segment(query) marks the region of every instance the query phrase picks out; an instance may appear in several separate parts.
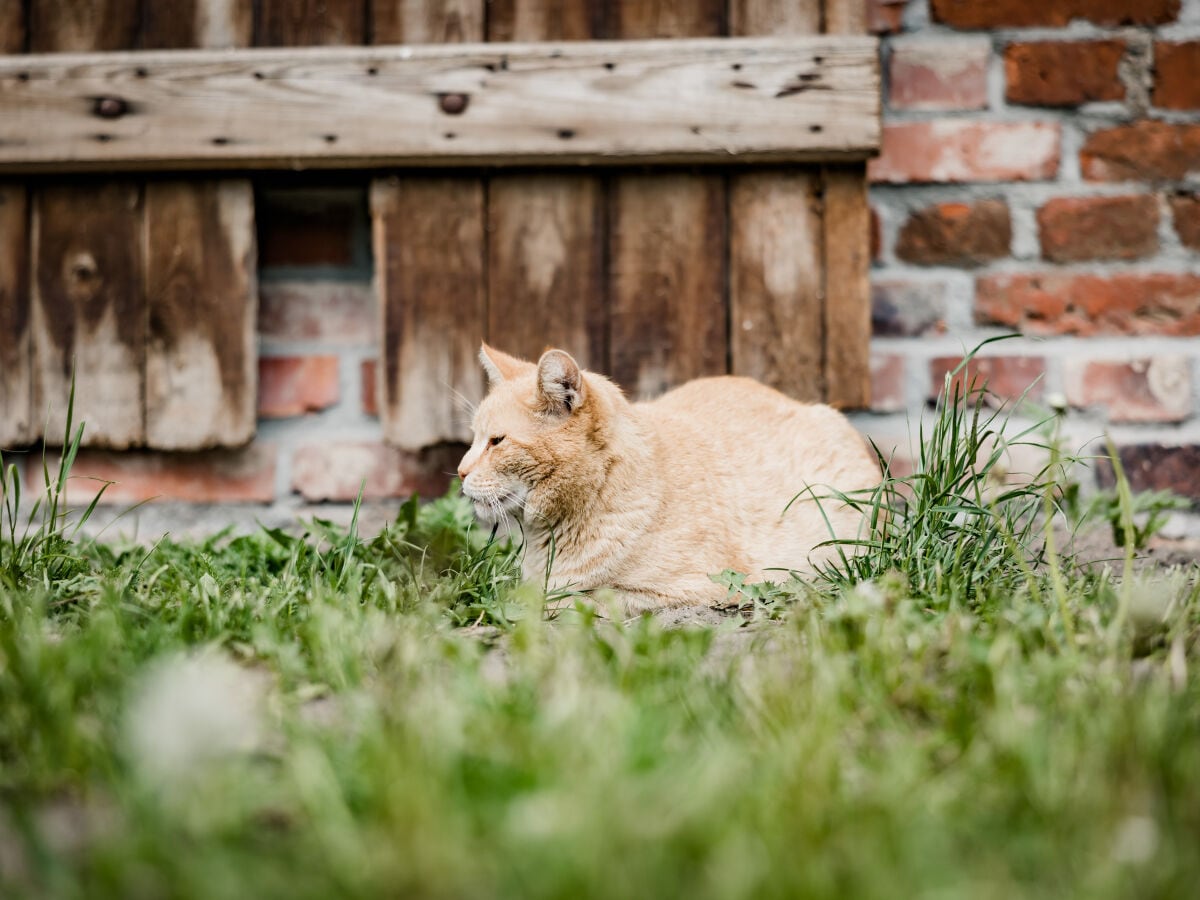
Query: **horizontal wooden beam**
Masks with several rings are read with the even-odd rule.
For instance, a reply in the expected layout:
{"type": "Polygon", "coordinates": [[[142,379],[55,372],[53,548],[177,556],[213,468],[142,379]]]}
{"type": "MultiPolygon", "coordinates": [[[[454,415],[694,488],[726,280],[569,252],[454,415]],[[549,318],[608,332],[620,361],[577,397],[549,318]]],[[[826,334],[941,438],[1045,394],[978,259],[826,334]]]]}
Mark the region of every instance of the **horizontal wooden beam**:
{"type": "Polygon", "coordinates": [[[863,159],[878,149],[880,89],[875,39],[856,36],[809,37],[277,49],[0,56],[0,174],[100,170],[251,169],[407,166],[575,165],[655,162],[710,163],[863,159]]]}

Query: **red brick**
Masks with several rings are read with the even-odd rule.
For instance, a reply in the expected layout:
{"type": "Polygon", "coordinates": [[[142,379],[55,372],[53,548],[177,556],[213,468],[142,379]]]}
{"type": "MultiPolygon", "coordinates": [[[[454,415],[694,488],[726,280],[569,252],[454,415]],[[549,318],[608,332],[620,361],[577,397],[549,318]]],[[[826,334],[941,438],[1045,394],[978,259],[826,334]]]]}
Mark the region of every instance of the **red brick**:
{"type": "MultiPolygon", "coordinates": [[[[1005,400],[1015,400],[1023,396],[1033,400],[1042,396],[1045,362],[1041,357],[1019,356],[996,356],[980,357],[976,356],[952,379],[951,391],[958,390],[960,398],[970,389],[977,391],[985,387],[988,393],[1005,400]]],[[[962,362],[962,356],[936,357],[930,360],[930,400],[936,400],[944,387],[946,376],[962,362]]]]}
{"type": "MultiPolygon", "coordinates": [[[[1200,469],[1200,445],[1165,446],[1158,444],[1137,444],[1118,447],[1118,453],[1132,488],[1136,491],[1169,490],[1193,500],[1193,509],[1200,507],[1200,478],[1196,477],[1200,469]]],[[[1112,487],[1115,481],[1111,463],[1102,458],[1096,467],[1101,486],[1112,487]]]]}
{"type": "Polygon", "coordinates": [[[1060,127],[1054,123],[982,123],[957,120],[890,124],[883,127],[881,155],[869,164],[868,173],[871,181],[888,183],[929,182],[1013,181],[1043,180],[1054,177],[1058,170],[1060,147],[1060,127]]]}
{"type": "Polygon", "coordinates": [[[1200,251],[1200,194],[1180,194],[1170,198],[1170,204],[1176,233],[1183,244],[1194,251],[1200,251]]]}
{"type": "Polygon", "coordinates": [[[1098,275],[1050,273],[1042,274],[991,275],[977,280],[976,315],[981,322],[1011,326],[1031,334],[1116,334],[1189,336],[1200,334],[1200,275],[1171,273],[1098,275]]]}
{"type": "Polygon", "coordinates": [[[366,240],[366,202],[360,190],[351,188],[282,189],[269,188],[258,192],[255,212],[258,224],[260,268],[330,267],[343,268],[367,265],[365,254],[359,250],[359,243],[366,240]]]}
{"type": "Polygon", "coordinates": [[[898,257],[909,262],[924,265],[974,266],[1009,255],[1012,235],[1009,209],[1002,200],[983,200],[973,204],[959,203],[943,203],[914,213],[904,224],[897,239],[895,251],[898,257]]]}
{"type": "Polygon", "coordinates": [[[1200,41],[1183,42],[1156,42],[1154,51],[1155,57],[1154,73],[1153,104],[1161,108],[1186,110],[1191,109],[1200,109],[1200,41]]]}
{"type": "Polygon", "coordinates": [[[1105,26],[1159,24],[1174,21],[1179,14],[1180,0],[930,0],[932,20],[960,29],[985,29],[1011,27],[1064,26],[1077,18],[1105,26]]]}
{"type": "MultiPolygon", "coordinates": [[[[125,505],[153,500],[180,501],[199,503],[238,502],[271,503],[275,497],[276,448],[271,444],[254,443],[244,448],[183,453],[143,451],[114,452],[82,450],[76,459],[68,486],[68,499],[71,504],[89,503],[105,481],[113,482],[103,493],[100,503],[125,505]]],[[[41,471],[32,465],[26,473],[31,487],[41,479],[41,471]]]]}
{"type": "Polygon", "coordinates": [[[901,31],[903,14],[907,0],[866,0],[867,27],[870,32],[876,34],[889,34],[901,31]]]}
{"type": "Polygon", "coordinates": [[[375,417],[379,416],[378,397],[377,361],[373,359],[362,361],[360,374],[361,382],[361,398],[362,410],[367,416],[375,417]]]}
{"type": "Polygon", "coordinates": [[[928,40],[917,43],[897,43],[893,45],[889,66],[889,104],[893,109],[914,110],[940,110],[981,109],[987,107],[987,72],[992,44],[986,39],[971,39],[964,41],[928,40]]]}
{"type": "Polygon", "coordinates": [[[1157,230],[1159,218],[1158,203],[1152,195],[1118,197],[1062,198],[1051,200],[1038,210],[1037,218],[1043,258],[1057,262],[1134,259],[1154,254],[1158,248],[1157,230]]]}
{"type": "Polygon", "coordinates": [[[320,340],[341,345],[373,344],[378,330],[377,304],[371,287],[368,283],[341,282],[268,282],[260,283],[258,330],[261,337],[268,340],[320,340]]]}
{"type": "Polygon", "coordinates": [[[1125,50],[1125,42],[1117,40],[1070,42],[1049,41],[1011,44],[1004,51],[1006,98],[1009,103],[1042,106],[1074,106],[1095,101],[1117,101],[1125,98],[1125,88],[1118,76],[1118,67],[1125,50]]]}
{"type": "Polygon", "coordinates": [[[1180,356],[1161,356],[1130,361],[1104,361],[1068,360],[1064,369],[1067,401],[1078,408],[1103,408],[1111,422],[1177,422],[1188,418],[1192,407],[1191,372],[1187,358],[1180,356]]]}
{"type": "Polygon", "coordinates": [[[899,354],[872,353],[870,360],[871,386],[871,399],[870,408],[877,412],[890,412],[901,411],[906,408],[905,391],[905,358],[899,354]]]}
{"type": "Polygon", "coordinates": [[[1089,135],[1080,154],[1082,171],[1086,179],[1096,181],[1151,180],[1159,179],[1180,180],[1191,174],[1200,173],[1200,124],[1175,124],[1152,120],[1142,120],[1133,124],[1104,129],[1089,135]]]}
{"type": "Polygon", "coordinates": [[[891,279],[879,279],[871,283],[872,310],[872,331],[875,336],[915,336],[943,332],[945,328],[946,285],[942,283],[891,279]]]}
{"type": "Polygon", "coordinates": [[[292,490],[310,501],[353,501],[365,480],[364,499],[405,498],[415,492],[424,497],[439,496],[445,492],[465,450],[463,446],[444,444],[414,453],[372,442],[324,442],[297,447],[292,463],[292,490]]]}
{"type": "Polygon", "coordinates": [[[297,357],[259,357],[258,415],[262,418],[284,418],[322,410],[337,403],[339,394],[338,357],[329,355],[297,357]]]}

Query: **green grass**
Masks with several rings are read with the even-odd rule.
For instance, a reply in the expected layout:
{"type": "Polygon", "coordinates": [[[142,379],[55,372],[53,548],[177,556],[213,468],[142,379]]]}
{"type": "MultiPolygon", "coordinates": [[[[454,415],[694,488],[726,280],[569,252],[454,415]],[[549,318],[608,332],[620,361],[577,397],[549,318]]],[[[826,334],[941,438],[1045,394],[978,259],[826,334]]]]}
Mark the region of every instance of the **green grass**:
{"type": "MultiPolygon", "coordinates": [[[[890,507],[864,545],[816,582],[745,588],[745,612],[722,625],[669,629],[652,619],[610,623],[582,607],[547,618],[539,591],[517,584],[514,549],[472,526],[469,506],[451,496],[423,506],[410,502],[378,537],[315,520],[300,535],[276,531],[140,547],[83,541],[59,512],[22,534],[7,517],[0,567],[0,897],[1014,897],[1193,897],[1200,880],[1200,577],[1193,569],[1121,575],[1080,569],[1045,540],[1036,514],[1059,503],[1061,467],[1010,497],[967,475],[973,456],[991,414],[948,402],[916,475],[863,502],[890,507]]],[[[1126,490],[1121,515],[1135,514],[1126,490]]]]}

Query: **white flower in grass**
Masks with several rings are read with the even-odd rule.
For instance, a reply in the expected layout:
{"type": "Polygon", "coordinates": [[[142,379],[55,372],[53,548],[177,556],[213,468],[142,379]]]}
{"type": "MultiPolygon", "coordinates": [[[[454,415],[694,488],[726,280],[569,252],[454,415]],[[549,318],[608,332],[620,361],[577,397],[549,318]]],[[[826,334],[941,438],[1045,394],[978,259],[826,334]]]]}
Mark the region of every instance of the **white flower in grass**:
{"type": "Polygon", "coordinates": [[[163,783],[188,775],[200,764],[254,751],[263,744],[263,709],[266,684],[263,676],[234,663],[220,652],[212,649],[188,654],[175,654],[152,663],[143,673],[130,698],[125,720],[127,743],[133,760],[142,776],[163,783]]]}

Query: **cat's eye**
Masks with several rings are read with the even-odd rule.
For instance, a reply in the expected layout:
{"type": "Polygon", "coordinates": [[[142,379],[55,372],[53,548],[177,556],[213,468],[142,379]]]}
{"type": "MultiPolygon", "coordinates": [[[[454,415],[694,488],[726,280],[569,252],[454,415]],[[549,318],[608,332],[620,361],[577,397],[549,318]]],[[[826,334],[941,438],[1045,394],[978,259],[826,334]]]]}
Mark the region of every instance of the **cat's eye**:
{"type": "Polygon", "coordinates": [[[505,435],[497,435],[499,436],[494,436],[489,439],[490,446],[497,446],[505,439],[505,435]]]}

